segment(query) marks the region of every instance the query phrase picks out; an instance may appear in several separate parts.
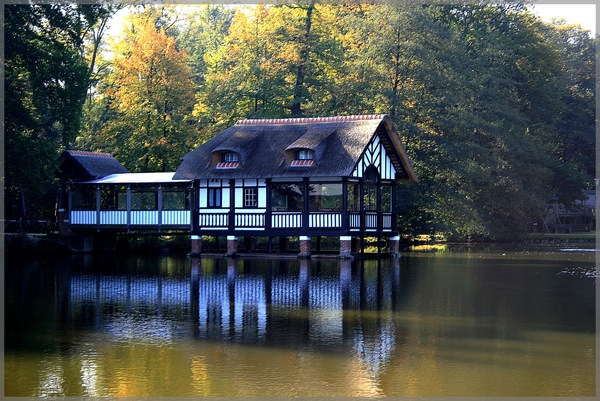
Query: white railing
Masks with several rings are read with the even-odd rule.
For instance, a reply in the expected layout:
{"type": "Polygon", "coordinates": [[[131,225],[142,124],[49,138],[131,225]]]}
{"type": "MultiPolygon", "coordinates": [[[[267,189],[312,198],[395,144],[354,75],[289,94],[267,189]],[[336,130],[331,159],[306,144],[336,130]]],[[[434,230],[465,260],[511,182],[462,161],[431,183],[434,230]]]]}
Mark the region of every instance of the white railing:
{"type": "Polygon", "coordinates": [[[190,210],[164,210],[161,217],[162,219],[162,225],[190,225],[190,210]]]}
{"type": "Polygon", "coordinates": [[[377,229],[378,226],[377,221],[377,213],[371,213],[367,212],[366,214],[365,212],[365,229],[377,229]]]}
{"type": "MultiPolygon", "coordinates": [[[[70,214],[70,225],[131,226],[189,226],[191,222],[191,212],[187,210],[162,210],[159,221],[159,211],[153,210],[141,211],[136,209],[129,212],[122,210],[102,211],[90,210],[72,210],[70,214]]],[[[393,213],[383,213],[381,220],[376,212],[348,212],[348,228],[355,231],[360,229],[371,230],[391,230],[393,226],[393,213]]],[[[344,225],[342,212],[310,212],[308,218],[308,228],[341,229],[344,225]]],[[[271,212],[271,229],[303,229],[303,212],[271,212]]],[[[266,229],[267,213],[235,213],[234,218],[234,227],[242,229],[266,229]]],[[[214,228],[225,229],[229,227],[230,213],[212,213],[200,213],[198,222],[201,229],[214,228]]]]}
{"type": "Polygon", "coordinates": [[[378,222],[379,220],[377,212],[364,212],[364,227],[361,226],[361,212],[351,212],[349,215],[349,228],[356,231],[362,228],[369,230],[375,230],[379,229],[384,230],[390,230],[394,227],[393,220],[393,213],[383,213],[382,216],[381,227],[379,227],[378,222]]]}
{"type": "Polygon", "coordinates": [[[342,228],[342,215],[338,212],[334,213],[322,212],[317,213],[309,213],[309,228],[342,228]]]}
{"type": "Polygon", "coordinates": [[[229,215],[226,213],[211,213],[207,214],[199,214],[199,228],[227,228],[229,223],[229,215]]]}
{"type": "Polygon", "coordinates": [[[297,212],[285,213],[273,212],[271,218],[271,228],[302,228],[302,212],[297,212]]]}
{"type": "Polygon", "coordinates": [[[392,213],[387,213],[385,214],[383,214],[383,216],[382,229],[387,230],[385,229],[389,230],[392,229],[393,225],[392,213]]]}
{"type": "Polygon", "coordinates": [[[142,210],[132,210],[130,213],[130,225],[158,225],[158,211],[153,210],[147,211],[149,210],[140,211],[142,210]]]}
{"type": "Polygon", "coordinates": [[[70,218],[69,223],[72,225],[96,225],[97,211],[81,210],[74,210],[70,212],[70,218]]]}
{"type": "Polygon", "coordinates": [[[361,227],[361,217],[360,213],[356,212],[357,213],[350,213],[349,218],[349,228],[352,229],[360,229],[361,227]]]}
{"type": "Polygon", "coordinates": [[[112,211],[100,211],[100,225],[127,225],[127,211],[114,210],[112,211]]]}
{"type": "Polygon", "coordinates": [[[265,228],[265,213],[239,213],[235,215],[235,228],[265,228]]]}

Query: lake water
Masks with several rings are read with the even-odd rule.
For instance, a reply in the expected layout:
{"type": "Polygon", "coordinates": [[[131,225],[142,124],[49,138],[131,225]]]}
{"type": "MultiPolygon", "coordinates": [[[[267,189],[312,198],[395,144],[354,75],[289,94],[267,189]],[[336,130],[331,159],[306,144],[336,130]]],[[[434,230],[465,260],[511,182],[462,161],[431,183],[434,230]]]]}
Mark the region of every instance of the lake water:
{"type": "Polygon", "coordinates": [[[171,396],[276,397],[471,396],[594,396],[596,392],[596,337],[595,252],[548,249],[511,249],[447,248],[434,251],[406,251],[400,259],[342,261],[334,259],[239,259],[162,256],[119,258],[108,256],[77,255],[64,260],[41,262],[5,261],[5,396],[171,396]]]}

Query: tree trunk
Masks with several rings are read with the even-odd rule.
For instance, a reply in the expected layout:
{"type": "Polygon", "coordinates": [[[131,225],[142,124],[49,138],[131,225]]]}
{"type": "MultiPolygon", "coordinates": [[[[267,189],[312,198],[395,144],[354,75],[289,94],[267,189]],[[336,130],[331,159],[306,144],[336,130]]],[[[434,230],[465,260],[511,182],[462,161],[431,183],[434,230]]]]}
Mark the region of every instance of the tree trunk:
{"type": "Polygon", "coordinates": [[[292,116],[297,116],[303,113],[301,106],[303,96],[306,72],[308,60],[308,43],[310,35],[312,20],[312,13],[314,9],[315,0],[312,0],[307,10],[305,29],[305,33],[300,44],[300,56],[297,71],[296,81],[294,89],[294,96],[291,111],[292,116]]]}

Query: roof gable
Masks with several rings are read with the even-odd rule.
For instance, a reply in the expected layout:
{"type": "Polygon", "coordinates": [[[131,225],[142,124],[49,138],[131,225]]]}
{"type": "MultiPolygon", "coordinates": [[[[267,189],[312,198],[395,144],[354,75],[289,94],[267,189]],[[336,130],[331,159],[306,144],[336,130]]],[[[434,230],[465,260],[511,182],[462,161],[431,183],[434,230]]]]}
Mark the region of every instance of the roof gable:
{"type": "Polygon", "coordinates": [[[416,176],[390,120],[383,114],[373,116],[356,116],[251,120],[242,120],[223,131],[193,151],[184,156],[181,164],[174,177],[176,179],[241,178],[277,178],[350,176],[375,135],[384,137],[381,141],[392,156],[393,163],[398,164],[396,170],[406,172],[405,180],[416,181],[416,176]],[[240,165],[234,169],[217,169],[214,163],[216,152],[234,151],[240,155],[240,165]],[[290,159],[290,150],[309,149],[315,152],[313,163],[293,166],[290,159]]]}

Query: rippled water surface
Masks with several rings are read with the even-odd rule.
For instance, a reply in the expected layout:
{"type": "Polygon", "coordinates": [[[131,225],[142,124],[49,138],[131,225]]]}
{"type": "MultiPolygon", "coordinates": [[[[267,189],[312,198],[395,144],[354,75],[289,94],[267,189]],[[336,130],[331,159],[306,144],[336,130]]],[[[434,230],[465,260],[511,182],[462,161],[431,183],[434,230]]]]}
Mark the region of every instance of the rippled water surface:
{"type": "Polygon", "coordinates": [[[323,260],[197,259],[169,256],[119,259],[108,256],[75,256],[59,261],[33,262],[6,261],[5,274],[5,396],[437,396],[594,396],[596,387],[595,292],[595,252],[538,250],[445,250],[434,252],[405,252],[400,260],[323,260]]]}

